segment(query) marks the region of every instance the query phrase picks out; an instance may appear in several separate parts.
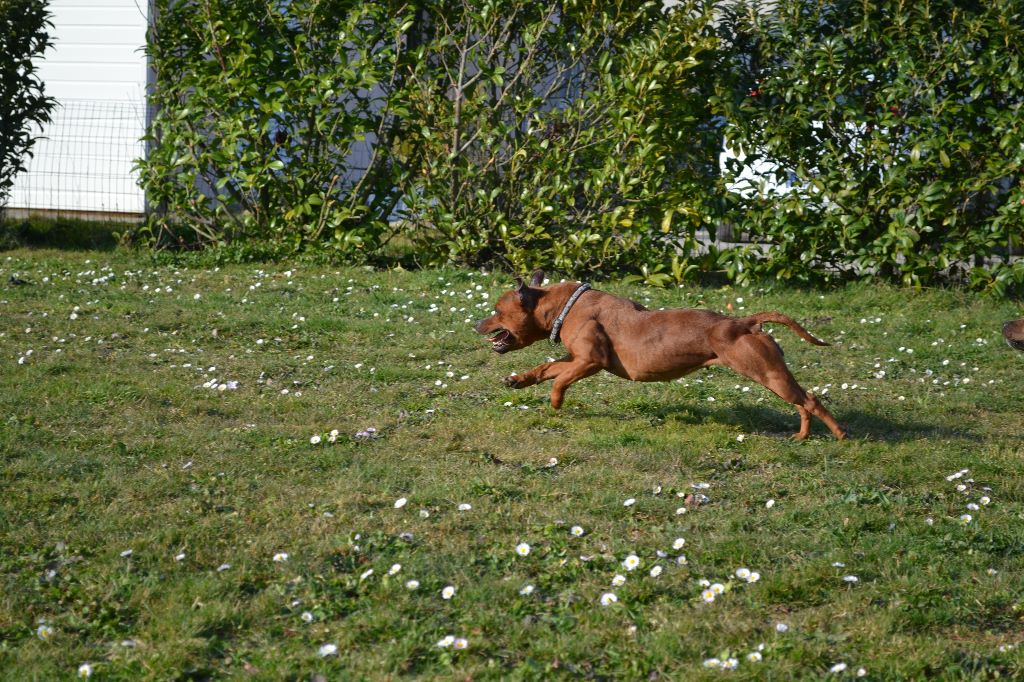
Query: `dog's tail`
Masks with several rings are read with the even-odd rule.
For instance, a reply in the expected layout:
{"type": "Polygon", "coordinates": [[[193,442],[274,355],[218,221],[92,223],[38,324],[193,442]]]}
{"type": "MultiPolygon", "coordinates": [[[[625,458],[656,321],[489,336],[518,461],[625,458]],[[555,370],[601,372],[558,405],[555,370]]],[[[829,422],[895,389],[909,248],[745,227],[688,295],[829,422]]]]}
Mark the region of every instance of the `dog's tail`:
{"type": "Polygon", "coordinates": [[[748,319],[758,326],[767,322],[784,324],[794,331],[799,337],[812,344],[820,346],[828,346],[829,344],[813,336],[809,332],[793,319],[776,311],[766,311],[749,316],[748,319]]]}

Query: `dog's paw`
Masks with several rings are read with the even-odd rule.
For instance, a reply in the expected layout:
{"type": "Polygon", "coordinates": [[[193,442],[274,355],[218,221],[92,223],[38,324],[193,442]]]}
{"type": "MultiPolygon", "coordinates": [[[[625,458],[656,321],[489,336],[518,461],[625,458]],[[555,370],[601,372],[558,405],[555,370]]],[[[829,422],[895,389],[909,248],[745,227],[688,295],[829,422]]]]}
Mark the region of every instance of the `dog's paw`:
{"type": "Polygon", "coordinates": [[[529,385],[527,381],[521,375],[512,375],[503,379],[503,384],[509,388],[518,389],[523,388],[529,385]]]}

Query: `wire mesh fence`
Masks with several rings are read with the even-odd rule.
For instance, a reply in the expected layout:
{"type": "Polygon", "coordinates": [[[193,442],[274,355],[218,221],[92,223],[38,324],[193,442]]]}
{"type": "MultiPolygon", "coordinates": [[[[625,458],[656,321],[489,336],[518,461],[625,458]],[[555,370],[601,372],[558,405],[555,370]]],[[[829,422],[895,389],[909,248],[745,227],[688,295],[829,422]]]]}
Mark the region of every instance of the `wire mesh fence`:
{"type": "Polygon", "coordinates": [[[144,193],[137,183],[138,174],[134,169],[135,161],[145,154],[145,144],[141,139],[146,125],[146,104],[142,101],[63,99],[55,109],[51,123],[45,126],[33,149],[33,157],[27,161],[27,169],[16,177],[8,208],[43,212],[55,214],[80,215],[93,213],[141,216],[145,210],[144,193]]]}

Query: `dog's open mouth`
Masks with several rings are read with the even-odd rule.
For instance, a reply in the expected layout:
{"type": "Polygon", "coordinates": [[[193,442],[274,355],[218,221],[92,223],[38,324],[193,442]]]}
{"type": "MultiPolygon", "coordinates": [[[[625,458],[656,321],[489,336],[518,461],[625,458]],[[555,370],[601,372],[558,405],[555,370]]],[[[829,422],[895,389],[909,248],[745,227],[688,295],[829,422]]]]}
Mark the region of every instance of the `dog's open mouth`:
{"type": "Polygon", "coordinates": [[[489,339],[492,345],[492,349],[496,352],[501,353],[508,351],[512,347],[514,342],[511,332],[505,329],[501,328],[489,339]]]}

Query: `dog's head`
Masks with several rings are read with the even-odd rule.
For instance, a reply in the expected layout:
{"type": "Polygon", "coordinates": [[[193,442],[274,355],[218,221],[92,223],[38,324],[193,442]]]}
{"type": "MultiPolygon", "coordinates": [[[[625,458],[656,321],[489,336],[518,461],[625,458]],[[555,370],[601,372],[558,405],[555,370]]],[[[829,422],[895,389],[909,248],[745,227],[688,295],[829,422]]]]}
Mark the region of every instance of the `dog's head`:
{"type": "Polygon", "coordinates": [[[525,284],[521,278],[516,278],[517,288],[502,295],[497,301],[494,314],[478,322],[475,327],[479,334],[490,336],[492,348],[496,353],[504,353],[526,347],[539,340],[547,338],[548,333],[539,323],[536,315],[537,307],[545,292],[540,286],[544,279],[545,272],[539,269],[533,272],[529,285],[525,284]]]}
{"type": "Polygon", "coordinates": [[[1024,318],[1006,322],[1003,326],[1002,332],[1009,345],[1015,349],[1024,351],[1024,318]]]}

